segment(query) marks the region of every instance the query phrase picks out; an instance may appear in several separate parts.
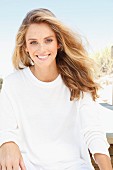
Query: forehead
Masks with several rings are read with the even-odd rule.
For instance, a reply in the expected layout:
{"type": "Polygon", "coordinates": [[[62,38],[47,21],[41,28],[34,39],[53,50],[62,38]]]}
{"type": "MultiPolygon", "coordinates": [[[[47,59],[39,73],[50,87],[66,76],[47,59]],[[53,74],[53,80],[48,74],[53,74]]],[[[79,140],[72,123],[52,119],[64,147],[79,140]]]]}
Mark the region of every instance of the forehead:
{"type": "Polygon", "coordinates": [[[33,36],[38,37],[36,36],[40,37],[55,36],[55,34],[53,30],[52,30],[48,24],[44,23],[38,23],[34,24],[31,24],[28,29],[26,33],[26,38],[31,38],[32,36],[35,37],[33,36]]]}

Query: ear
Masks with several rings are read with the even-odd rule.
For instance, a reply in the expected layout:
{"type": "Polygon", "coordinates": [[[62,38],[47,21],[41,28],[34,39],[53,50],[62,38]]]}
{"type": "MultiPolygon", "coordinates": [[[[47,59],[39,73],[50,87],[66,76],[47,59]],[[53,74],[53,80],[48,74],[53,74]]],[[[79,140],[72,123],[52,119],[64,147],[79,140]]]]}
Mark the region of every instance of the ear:
{"type": "Polygon", "coordinates": [[[61,48],[60,47],[59,43],[57,46],[57,49],[61,48]]]}
{"type": "Polygon", "coordinates": [[[62,48],[62,44],[58,44],[57,46],[57,50],[58,49],[62,48]]]}
{"type": "Polygon", "coordinates": [[[26,48],[25,46],[25,51],[28,52],[27,46],[26,48]]]}
{"type": "Polygon", "coordinates": [[[63,51],[63,47],[62,44],[58,44],[57,49],[60,49],[58,50],[63,51]]]}

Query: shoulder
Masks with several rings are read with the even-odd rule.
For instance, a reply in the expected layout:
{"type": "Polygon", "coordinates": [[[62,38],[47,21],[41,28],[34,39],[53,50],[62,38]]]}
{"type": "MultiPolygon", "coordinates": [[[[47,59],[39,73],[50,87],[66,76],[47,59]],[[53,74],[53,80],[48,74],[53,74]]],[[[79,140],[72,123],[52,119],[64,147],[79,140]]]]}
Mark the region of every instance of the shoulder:
{"type": "Polygon", "coordinates": [[[98,105],[97,101],[94,101],[91,93],[89,92],[85,92],[81,93],[81,95],[79,101],[80,105],[79,103],[80,108],[83,107],[91,108],[92,109],[98,105]]]}
{"type": "Polygon", "coordinates": [[[90,101],[94,101],[91,93],[89,92],[81,92],[80,97],[81,102],[90,101]]]}
{"type": "Polygon", "coordinates": [[[3,88],[8,88],[9,86],[9,88],[13,86],[19,86],[17,85],[21,83],[23,78],[24,78],[24,71],[26,68],[23,69],[19,70],[14,70],[14,72],[9,74],[9,75],[4,78],[3,79],[3,88]]]}

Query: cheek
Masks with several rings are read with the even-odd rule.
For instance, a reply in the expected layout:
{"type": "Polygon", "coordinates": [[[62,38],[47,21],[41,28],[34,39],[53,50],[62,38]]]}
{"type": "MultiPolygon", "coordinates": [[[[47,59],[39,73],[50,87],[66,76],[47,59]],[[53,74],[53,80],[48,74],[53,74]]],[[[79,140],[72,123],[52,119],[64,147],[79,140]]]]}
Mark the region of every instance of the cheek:
{"type": "Polygon", "coordinates": [[[51,48],[51,50],[55,53],[57,53],[58,49],[58,45],[56,44],[54,44],[51,48]]]}
{"type": "Polygon", "coordinates": [[[28,45],[27,48],[27,49],[29,53],[33,53],[34,52],[34,48],[28,45]]]}

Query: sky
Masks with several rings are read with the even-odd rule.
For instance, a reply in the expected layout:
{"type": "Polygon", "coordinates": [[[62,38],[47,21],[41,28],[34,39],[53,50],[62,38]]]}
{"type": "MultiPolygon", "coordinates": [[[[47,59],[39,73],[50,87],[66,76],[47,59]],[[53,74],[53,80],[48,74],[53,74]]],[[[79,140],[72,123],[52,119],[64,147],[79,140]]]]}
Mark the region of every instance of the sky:
{"type": "Polygon", "coordinates": [[[104,48],[108,46],[112,46],[113,44],[113,0],[61,0],[56,0],[58,1],[52,0],[4,0],[0,2],[0,77],[4,77],[11,73],[13,70],[12,61],[11,61],[14,48],[15,44],[15,40],[16,34],[21,23],[27,12],[28,12],[33,9],[40,8],[47,8],[53,12],[57,17],[60,20],[65,24],[69,26],[74,31],[78,32],[82,37],[83,39],[87,40],[88,44],[87,48],[90,54],[99,51],[104,48]]]}

